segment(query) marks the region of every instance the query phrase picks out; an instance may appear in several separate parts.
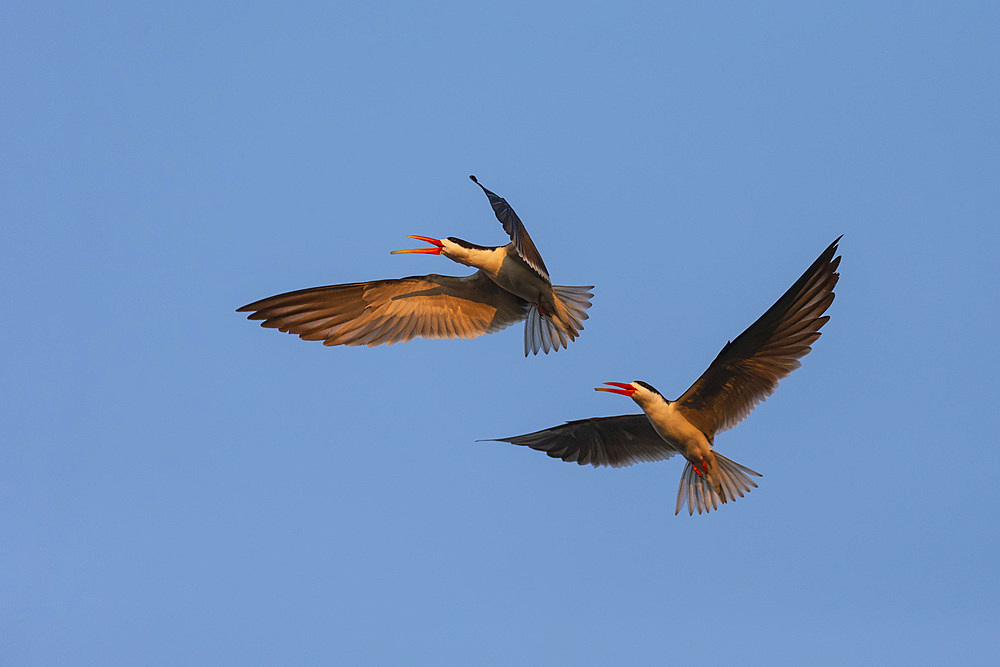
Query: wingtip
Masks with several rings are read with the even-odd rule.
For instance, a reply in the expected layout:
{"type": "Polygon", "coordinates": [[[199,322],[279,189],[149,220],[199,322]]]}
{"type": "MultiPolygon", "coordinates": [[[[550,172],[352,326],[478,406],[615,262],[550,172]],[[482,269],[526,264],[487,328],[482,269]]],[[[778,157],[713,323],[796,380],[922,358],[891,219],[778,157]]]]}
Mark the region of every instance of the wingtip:
{"type": "Polygon", "coordinates": [[[487,196],[491,195],[496,196],[496,195],[483,186],[478,180],[476,176],[470,174],[469,178],[480,187],[487,196]]]}

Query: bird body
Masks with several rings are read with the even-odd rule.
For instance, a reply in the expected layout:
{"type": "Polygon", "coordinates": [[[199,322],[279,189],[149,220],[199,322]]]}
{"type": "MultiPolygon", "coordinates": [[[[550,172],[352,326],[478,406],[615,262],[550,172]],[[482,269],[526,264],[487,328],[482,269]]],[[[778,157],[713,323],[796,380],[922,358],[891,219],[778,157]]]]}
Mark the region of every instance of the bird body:
{"type": "Polygon", "coordinates": [[[704,461],[712,456],[712,445],[707,436],[688,421],[677,407],[675,402],[668,401],[656,392],[650,391],[643,387],[632,396],[643,410],[658,435],[670,444],[689,461],[698,462],[704,461]]]}
{"type": "Polygon", "coordinates": [[[451,237],[442,240],[441,254],[451,260],[480,270],[491,280],[504,290],[530,303],[540,304],[543,300],[552,301],[552,284],[536,272],[519,256],[513,244],[491,247],[478,246],[463,240],[451,237]]]}
{"type": "Polygon", "coordinates": [[[679,453],[687,460],[679,486],[675,514],[687,503],[691,514],[711,511],[757,487],[751,478],[760,474],[714,451],[715,435],[738,424],[777,387],[778,382],[800,365],[799,359],[808,353],[829,318],[824,314],[834,300],[840,257],[836,256],[838,237],[801,276],[757,321],[724,347],[702,375],[677,400],[668,400],[649,384],[638,380],[630,383],[608,382],[596,389],[631,397],[643,411],[643,415],[625,415],[578,420],[528,434],[497,440],[546,452],[550,457],[597,466],[608,465],[618,467],[644,461],[666,460],[679,453]]]}
{"type": "Polygon", "coordinates": [[[643,411],[654,431],[670,449],[682,455],[688,462],[682,475],[682,483],[679,493],[677,511],[682,507],[681,495],[685,490],[685,477],[692,477],[690,483],[698,487],[690,490],[698,493],[698,500],[691,503],[692,510],[698,501],[704,499],[706,510],[710,502],[716,508],[719,501],[724,504],[756,486],[748,477],[738,475],[734,479],[725,469],[730,463],[754,475],[761,475],[717,454],[714,450],[714,433],[707,434],[694,425],[687,417],[680,401],[669,401],[650,385],[641,381],[630,383],[606,383],[619,388],[614,389],[602,387],[596,389],[628,396],[634,400],[643,411]]]}
{"type": "Polygon", "coordinates": [[[526,321],[524,340],[525,355],[567,347],[581,332],[590,306],[591,287],[552,286],[544,263],[520,220],[504,199],[487,190],[472,177],[487,195],[497,217],[512,240],[504,246],[481,246],[453,237],[439,239],[420,236],[410,237],[430,243],[433,247],[392,251],[398,253],[440,254],[455,262],[478,269],[474,275],[462,277],[431,275],[311,288],[269,297],[239,308],[238,312],[251,312],[247,319],[262,320],[262,326],[299,335],[304,340],[320,340],[326,345],[376,345],[403,342],[416,338],[473,338],[503,329],[519,321],[526,321]]]}
{"type": "Polygon", "coordinates": [[[452,260],[478,269],[502,289],[518,297],[539,310],[541,315],[551,317],[555,322],[571,339],[576,337],[578,328],[582,328],[576,319],[570,315],[566,306],[557,294],[556,289],[575,289],[554,286],[527,263],[518,252],[513,243],[503,246],[483,247],[453,237],[442,240],[441,254],[452,260]]]}

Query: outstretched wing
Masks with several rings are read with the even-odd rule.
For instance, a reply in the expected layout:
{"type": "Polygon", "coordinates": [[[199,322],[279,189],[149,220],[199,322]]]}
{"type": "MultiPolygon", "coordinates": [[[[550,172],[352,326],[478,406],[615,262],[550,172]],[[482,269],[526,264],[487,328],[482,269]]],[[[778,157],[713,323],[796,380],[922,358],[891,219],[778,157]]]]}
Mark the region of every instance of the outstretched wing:
{"type": "Polygon", "coordinates": [[[811,351],[811,344],[820,337],[820,330],[830,318],[823,315],[835,298],[834,289],[838,281],[840,257],[835,257],[839,236],[772,307],[733,341],[727,343],[705,372],[676,402],[688,420],[710,437],[718,432],[728,430],[747,417],[754,407],[773,393],[779,381],[800,366],[799,359],[811,351]]]}
{"type": "Polygon", "coordinates": [[[539,253],[518,216],[504,198],[497,195],[480,184],[474,175],[470,175],[470,179],[478,185],[487,196],[497,218],[502,225],[504,230],[510,237],[514,247],[520,257],[546,281],[550,281],[549,274],[539,253]]]}
{"type": "Polygon", "coordinates": [[[375,345],[405,342],[417,337],[430,338],[473,338],[503,329],[526,318],[528,302],[503,290],[481,272],[465,277],[431,275],[311,288],[270,297],[239,308],[238,312],[250,311],[249,320],[263,320],[261,326],[299,335],[304,340],[323,341],[325,345],[375,345]]]}
{"type": "Polygon", "coordinates": [[[547,453],[551,457],[584,465],[622,467],[636,463],[666,460],[678,452],[657,434],[645,414],[638,414],[584,419],[528,434],[491,440],[525,446],[547,453]]]}

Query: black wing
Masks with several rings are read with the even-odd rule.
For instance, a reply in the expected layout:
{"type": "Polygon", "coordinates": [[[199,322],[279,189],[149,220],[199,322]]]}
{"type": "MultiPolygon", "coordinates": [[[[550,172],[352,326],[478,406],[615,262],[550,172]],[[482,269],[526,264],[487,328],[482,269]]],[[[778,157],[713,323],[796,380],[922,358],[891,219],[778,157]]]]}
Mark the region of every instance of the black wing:
{"type": "Polygon", "coordinates": [[[668,459],[678,452],[658,435],[645,414],[591,418],[568,422],[563,425],[528,434],[491,440],[525,446],[547,453],[551,457],[583,465],[623,467],[640,462],[650,462],[668,459]]]}
{"type": "Polygon", "coordinates": [[[823,315],[835,298],[834,289],[838,281],[840,257],[835,257],[839,236],[772,307],[735,339],[726,345],[704,373],[676,402],[688,420],[710,437],[718,432],[728,430],[744,419],[755,407],[775,390],[779,381],[800,366],[799,359],[811,351],[811,344],[820,337],[820,330],[830,318],[823,315]]]}
{"type": "Polygon", "coordinates": [[[470,179],[478,185],[487,196],[497,218],[502,225],[504,230],[510,237],[515,249],[521,258],[545,280],[550,281],[547,269],[538,251],[519,218],[504,198],[497,195],[480,184],[474,175],[470,175],[470,179]]]}

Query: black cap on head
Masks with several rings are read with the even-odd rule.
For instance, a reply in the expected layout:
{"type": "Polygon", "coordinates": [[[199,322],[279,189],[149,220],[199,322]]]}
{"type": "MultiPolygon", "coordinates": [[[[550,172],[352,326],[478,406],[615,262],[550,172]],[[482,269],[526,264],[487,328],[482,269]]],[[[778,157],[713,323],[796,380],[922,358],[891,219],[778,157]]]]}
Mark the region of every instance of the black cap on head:
{"type": "Polygon", "coordinates": [[[650,391],[662,397],[659,391],[644,381],[637,380],[633,383],[641,386],[650,391]]]}

